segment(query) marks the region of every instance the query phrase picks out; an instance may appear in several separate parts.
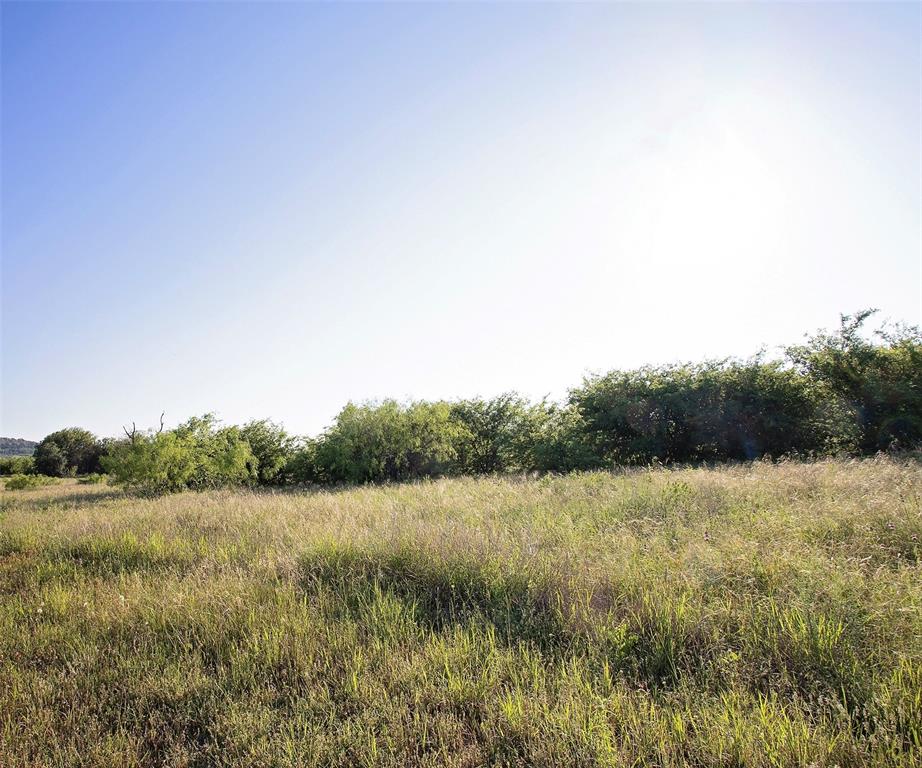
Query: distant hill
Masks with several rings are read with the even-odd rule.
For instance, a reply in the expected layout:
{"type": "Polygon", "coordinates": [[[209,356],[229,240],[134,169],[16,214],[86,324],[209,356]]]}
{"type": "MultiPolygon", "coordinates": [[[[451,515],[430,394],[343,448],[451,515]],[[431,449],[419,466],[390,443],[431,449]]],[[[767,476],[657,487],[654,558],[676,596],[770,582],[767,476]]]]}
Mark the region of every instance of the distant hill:
{"type": "Polygon", "coordinates": [[[17,438],[0,437],[0,456],[27,456],[32,455],[38,442],[17,438]]]}

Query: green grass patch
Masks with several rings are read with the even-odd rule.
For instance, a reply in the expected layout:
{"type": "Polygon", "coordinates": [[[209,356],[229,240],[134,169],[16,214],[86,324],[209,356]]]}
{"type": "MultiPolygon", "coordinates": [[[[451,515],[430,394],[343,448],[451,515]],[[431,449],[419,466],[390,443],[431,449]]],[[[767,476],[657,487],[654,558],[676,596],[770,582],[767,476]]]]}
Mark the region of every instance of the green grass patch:
{"type": "Polygon", "coordinates": [[[922,745],[922,579],[911,541],[919,523],[920,466],[876,459],[866,462],[738,466],[721,469],[587,474],[537,480],[484,478],[305,494],[195,493],[150,500],[103,493],[76,484],[8,495],[0,523],[0,764],[7,766],[658,766],[919,766],[922,745]]]}

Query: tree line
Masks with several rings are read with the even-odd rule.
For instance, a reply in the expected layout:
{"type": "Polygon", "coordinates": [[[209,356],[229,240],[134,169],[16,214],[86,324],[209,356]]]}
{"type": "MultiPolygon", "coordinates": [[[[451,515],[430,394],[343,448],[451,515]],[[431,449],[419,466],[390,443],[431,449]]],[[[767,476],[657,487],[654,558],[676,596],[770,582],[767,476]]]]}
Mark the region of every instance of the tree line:
{"type": "Polygon", "coordinates": [[[333,484],[393,481],[461,474],[596,469],[638,464],[712,462],[793,455],[863,454],[922,445],[922,333],[913,326],[883,326],[867,337],[861,330],[873,310],[842,316],[840,327],[832,332],[821,331],[799,345],[788,347],[781,359],[768,360],[763,353],[746,360],[730,359],[693,364],[654,366],[589,376],[569,393],[565,403],[531,402],[514,392],[483,400],[348,403],[325,432],[314,438],[297,438],[271,420],[255,420],[241,426],[224,426],[210,413],[166,430],[126,431],[125,438],[100,440],[86,430],[71,428],[52,433],[39,443],[32,458],[2,459],[0,472],[23,471],[55,476],[106,472],[114,482],[141,492],[154,493],[235,485],[333,484]]]}

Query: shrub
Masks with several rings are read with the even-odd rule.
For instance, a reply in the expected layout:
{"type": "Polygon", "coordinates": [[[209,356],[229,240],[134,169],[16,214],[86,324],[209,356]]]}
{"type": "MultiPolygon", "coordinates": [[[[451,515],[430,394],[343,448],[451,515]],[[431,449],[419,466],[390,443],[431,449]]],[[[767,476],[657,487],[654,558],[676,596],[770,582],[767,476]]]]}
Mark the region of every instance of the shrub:
{"type": "Polygon", "coordinates": [[[534,436],[529,446],[529,467],[537,470],[563,472],[578,470],[600,469],[604,464],[603,458],[595,452],[586,437],[586,425],[581,415],[572,405],[560,406],[554,404],[542,403],[530,410],[534,436]]]}
{"type": "Polygon", "coordinates": [[[30,475],[21,474],[14,475],[5,480],[5,486],[6,490],[24,490],[31,489],[53,484],[58,482],[57,478],[41,475],[34,474],[30,475]]]}
{"type": "Polygon", "coordinates": [[[578,413],[586,449],[606,465],[660,461],[744,460],[793,452],[814,452],[826,449],[832,437],[848,429],[847,420],[822,418],[830,416],[807,379],[780,362],[764,362],[759,356],[747,361],[722,361],[643,368],[632,371],[618,371],[585,380],[583,386],[570,392],[570,404],[578,413]]]}
{"type": "Polygon", "coordinates": [[[219,422],[213,413],[199,417],[193,417],[173,430],[179,441],[187,446],[192,460],[192,470],[188,485],[192,488],[217,487],[236,484],[252,484],[257,480],[256,460],[249,445],[243,437],[239,427],[218,427],[219,422]]]}
{"type": "Polygon", "coordinates": [[[103,466],[116,483],[150,494],[235,485],[250,484],[256,481],[256,459],[238,427],[219,428],[217,419],[212,413],[201,417],[194,417],[175,429],[165,432],[136,434],[111,446],[109,454],[103,461],[103,466]]]}
{"type": "Polygon", "coordinates": [[[318,466],[317,459],[319,440],[304,439],[294,446],[281,474],[285,483],[307,484],[320,482],[323,478],[323,474],[318,466]]]}
{"type": "Polygon", "coordinates": [[[386,400],[379,404],[356,405],[351,402],[339,413],[333,426],[319,439],[316,449],[316,468],[318,479],[335,482],[358,482],[407,479],[447,474],[456,470],[456,444],[463,428],[451,418],[451,406],[444,402],[413,402],[405,406],[393,400],[386,400]]]}
{"type": "Polygon", "coordinates": [[[461,400],[451,405],[451,419],[460,426],[454,441],[458,468],[462,473],[473,474],[502,472],[529,468],[531,462],[528,448],[534,437],[533,430],[534,421],[528,402],[517,393],[507,393],[488,400],[479,399],[461,400]]]}
{"type": "Polygon", "coordinates": [[[917,327],[902,326],[878,328],[873,334],[884,343],[876,343],[860,335],[863,325],[877,310],[865,310],[851,315],[842,315],[839,329],[832,333],[821,331],[809,338],[805,344],[788,348],[787,354],[798,369],[813,385],[821,398],[837,400],[849,414],[853,427],[848,446],[866,454],[895,446],[911,447],[922,442],[922,334],[917,327]]]}
{"type": "Polygon", "coordinates": [[[294,450],[294,440],[281,426],[266,419],[250,421],[240,429],[240,435],[247,442],[256,461],[255,467],[257,479],[260,484],[276,484],[284,479],[283,471],[291,458],[294,450]]]}
{"type": "Polygon", "coordinates": [[[35,470],[34,458],[30,456],[13,456],[11,457],[4,457],[0,458],[0,476],[5,476],[21,474],[32,474],[35,470]]]}

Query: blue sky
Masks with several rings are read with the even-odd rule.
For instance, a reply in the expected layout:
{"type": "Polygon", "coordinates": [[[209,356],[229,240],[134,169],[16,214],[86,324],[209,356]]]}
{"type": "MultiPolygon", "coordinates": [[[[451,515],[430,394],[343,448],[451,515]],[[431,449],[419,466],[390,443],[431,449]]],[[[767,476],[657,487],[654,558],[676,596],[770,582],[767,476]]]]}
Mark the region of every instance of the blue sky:
{"type": "Polygon", "coordinates": [[[894,320],[922,323],[922,6],[915,4],[349,5],[181,3],[2,3],[2,434],[36,439],[67,424],[116,435],[123,423],[154,424],[165,409],[169,424],[211,410],[231,423],[270,415],[300,434],[320,431],[348,399],[484,396],[515,388],[532,397],[560,397],[588,371],[751,352],[800,339],[805,331],[836,324],[839,313],[874,305],[894,320]]]}

